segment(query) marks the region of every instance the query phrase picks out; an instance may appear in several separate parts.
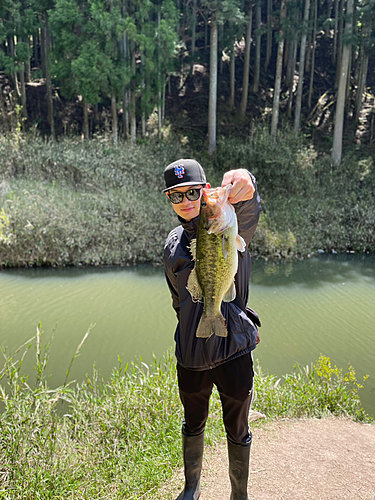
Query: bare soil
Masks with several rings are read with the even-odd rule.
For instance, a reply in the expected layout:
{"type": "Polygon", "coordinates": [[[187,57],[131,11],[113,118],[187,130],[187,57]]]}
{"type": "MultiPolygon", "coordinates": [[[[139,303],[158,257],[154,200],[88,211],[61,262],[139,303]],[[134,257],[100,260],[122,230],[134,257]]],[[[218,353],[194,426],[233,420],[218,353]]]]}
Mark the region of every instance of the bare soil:
{"type": "MultiPolygon", "coordinates": [[[[316,419],[274,422],[253,428],[253,443],[251,453],[250,475],[248,492],[250,500],[360,500],[375,499],[375,425],[355,423],[349,419],[333,418],[316,419]]],[[[224,441],[215,447],[206,447],[202,475],[202,492],[200,500],[230,500],[230,489],[226,444],[224,441]]],[[[183,486],[183,470],[180,469],[170,483],[164,486],[157,497],[161,499],[176,499],[183,486]]]]}

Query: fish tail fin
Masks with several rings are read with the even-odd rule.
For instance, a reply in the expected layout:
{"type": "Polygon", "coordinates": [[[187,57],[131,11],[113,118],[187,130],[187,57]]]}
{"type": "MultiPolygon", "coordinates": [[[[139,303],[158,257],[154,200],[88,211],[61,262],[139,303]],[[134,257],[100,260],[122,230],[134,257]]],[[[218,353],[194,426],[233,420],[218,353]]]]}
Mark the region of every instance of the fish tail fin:
{"type": "Polygon", "coordinates": [[[204,315],[202,316],[197,328],[196,337],[201,338],[210,338],[214,334],[221,337],[227,337],[228,334],[224,317],[220,313],[220,316],[210,316],[204,315]]]}

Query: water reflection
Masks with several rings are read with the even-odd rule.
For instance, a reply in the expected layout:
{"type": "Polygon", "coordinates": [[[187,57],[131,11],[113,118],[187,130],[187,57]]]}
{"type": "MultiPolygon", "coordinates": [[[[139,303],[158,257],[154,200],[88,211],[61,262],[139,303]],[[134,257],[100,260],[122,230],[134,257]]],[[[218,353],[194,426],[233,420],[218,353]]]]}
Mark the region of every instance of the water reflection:
{"type": "Polygon", "coordinates": [[[327,255],[323,254],[315,257],[294,262],[272,261],[267,262],[260,260],[253,262],[253,270],[251,278],[251,282],[255,285],[270,286],[274,287],[298,284],[308,288],[316,288],[328,283],[335,284],[347,281],[354,281],[363,279],[375,281],[375,256],[350,254],[338,255],[327,255]]]}
{"type": "Polygon", "coordinates": [[[4,269],[0,269],[0,277],[21,277],[27,279],[39,279],[43,278],[51,280],[57,278],[83,278],[89,275],[104,275],[114,273],[129,273],[134,274],[140,277],[148,277],[158,275],[163,275],[164,271],[163,266],[155,266],[144,264],[144,265],[120,267],[116,266],[97,267],[87,266],[79,266],[77,267],[69,266],[61,268],[39,267],[26,268],[4,269]]]}

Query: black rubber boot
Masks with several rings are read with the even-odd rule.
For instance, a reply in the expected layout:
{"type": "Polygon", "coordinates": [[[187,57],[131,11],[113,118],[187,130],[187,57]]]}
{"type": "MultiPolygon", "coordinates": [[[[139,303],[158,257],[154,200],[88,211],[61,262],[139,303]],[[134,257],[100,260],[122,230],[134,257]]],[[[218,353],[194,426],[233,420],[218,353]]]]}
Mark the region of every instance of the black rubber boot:
{"type": "Polygon", "coordinates": [[[247,488],[249,472],[250,451],[251,447],[251,441],[245,446],[235,444],[228,440],[229,473],[232,490],[230,500],[248,500],[247,488]]]}
{"type": "Polygon", "coordinates": [[[197,500],[200,496],[200,480],[202,465],[204,445],[204,432],[198,436],[186,436],[182,433],[183,457],[184,461],[185,483],[185,487],[182,493],[178,496],[177,500],[197,500]]]}

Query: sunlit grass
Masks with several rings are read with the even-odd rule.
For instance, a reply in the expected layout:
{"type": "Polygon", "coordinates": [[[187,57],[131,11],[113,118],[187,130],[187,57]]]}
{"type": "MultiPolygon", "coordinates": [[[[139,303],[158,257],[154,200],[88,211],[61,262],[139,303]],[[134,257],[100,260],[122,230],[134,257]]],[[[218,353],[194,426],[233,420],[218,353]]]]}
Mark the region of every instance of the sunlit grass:
{"type": "MultiPolygon", "coordinates": [[[[183,411],[178,394],[174,356],[169,352],[160,360],[155,359],[150,367],[140,359],[135,363],[123,365],[120,359],[109,380],[99,380],[97,370],[78,383],[67,382],[72,362],[68,366],[66,384],[57,388],[49,387],[46,374],[50,345],[43,347],[41,326],[35,338],[26,343],[15,354],[8,354],[3,350],[4,366],[0,372],[0,498],[16,500],[43,498],[80,499],[135,499],[155,490],[172,475],[177,466],[181,466],[180,435],[183,411]],[[34,347],[36,358],[36,377],[23,373],[22,366],[25,356],[31,354],[34,347]]],[[[358,392],[360,388],[353,367],[346,373],[330,364],[329,358],[322,357],[310,367],[295,367],[292,373],[280,379],[262,372],[260,366],[256,367],[255,385],[256,399],[252,409],[265,413],[268,421],[279,418],[318,417],[329,415],[344,415],[358,421],[371,421],[361,407],[358,392]]],[[[210,415],[206,430],[206,443],[215,443],[224,437],[220,400],[215,390],[210,405],[210,415]]],[[[73,357],[78,356],[82,342],[73,357]]]]}

